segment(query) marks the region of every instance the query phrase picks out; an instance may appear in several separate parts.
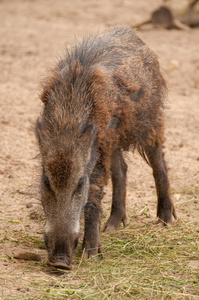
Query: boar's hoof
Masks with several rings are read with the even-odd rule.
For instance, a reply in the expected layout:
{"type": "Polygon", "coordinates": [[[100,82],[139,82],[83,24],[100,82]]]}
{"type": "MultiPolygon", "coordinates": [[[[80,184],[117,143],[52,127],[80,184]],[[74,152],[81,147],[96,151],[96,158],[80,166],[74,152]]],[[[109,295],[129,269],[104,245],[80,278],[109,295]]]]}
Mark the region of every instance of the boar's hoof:
{"type": "Polygon", "coordinates": [[[66,262],[63,260],[55,260],[54,262],[48,261],[47,265],[53,267],[66,270],[71,270],[72,267],[66,262]]]}
{"type": "Polygon", "coordinates": [[[127,223],[127,219],[126,214],[121,218],[115,217],[114,216],[110,216],[110,217],[104,225],[102,229],[103,232],[112,232],[117,231],[118,228],[121,222],[122,222],[124,227],[126,227],[127,223]]]}
{"type": "Polygon", "coordinates": [[[164,210],[158,213],[158,223],[162,224],[162,226],[165,226],[172,225],[172,215],[177,221],[177,216],[175,210],[176,209],[172,206],[173,207],[169,210],[164,210]]]}
{"type": "Polygon", "coordinates": [[[84,252],[83,255],[84,259],[88,259],[92,257],[93,256],[99,255],[100,258],[103,258],[103,256],[101,244],[99,244],[99,246],[95,248],[84,248],[84,252]]]}

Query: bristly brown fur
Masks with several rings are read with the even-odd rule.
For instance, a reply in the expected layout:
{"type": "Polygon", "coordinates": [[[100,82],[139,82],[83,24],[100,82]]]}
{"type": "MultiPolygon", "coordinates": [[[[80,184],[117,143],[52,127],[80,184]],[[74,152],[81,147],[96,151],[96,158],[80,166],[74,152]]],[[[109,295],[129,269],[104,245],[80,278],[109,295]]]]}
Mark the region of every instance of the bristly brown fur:
{"type": "Polygon", "coordinates": [[[51,220],[48,224],[54,224],[54,228],[48,235],[51,240],[50,259],[60,259],[60,253],[56,256],[54,252],[60,252],[64,249],[69,265],[77,236],[78,222],[82,209],[85,208],[85,232],[83,245],[86,249],[87,257],[101,252],[101,246],[99,236],[99,209],[103,193],[103,188],[110,176],[113,184],[113,197],[111,215],[105,226],[105,230],[117,229],[121,222],[126,225],[127,221],[125,207],[127,166],[122,156],[122,151],[137,150],[153,170],[158,200],[157,213],[160,220],[165,223],[171,223],[172,215],[176,217],[174,207],[170,198],[169,185],[163,151],[165,138],[164,133],[164,104],[167,91],[166,84],[161,74],[157,57],[136,34],[132,29],[125,27],[118,27],[106,31],[100,35],[88,37],[77,43],[71,50],[67,50],[64,58],[60,60],[44,83],[41,99],[44,105],[42,114],[36,125],[36,132],[42,156],[43,169],[42,186],[42,200],[46,213],[51,220]],[[61,199],[62,207],[57,207],[55,198],[61,199]],[[59,246],[54,248],[55,240],[59,246]],[[61,233],[57,236],[57,227],[61,233]],[[59,220],[60,215],[64,216],[63,219],[59,220]],[[54,220],[58,220],[59,227],[54,220]],[[56,240],[58,236],[61,236],[60,240],[56,240]],[[55,212],[60,214],[55,216],[55,212]]]}
{"type": "Polygon", "coordinates": [[[67,180],[71,174],[72,170],[73,162],[70,157],[67,157],[66,153],[62,150],[61,152],[60,149],[57,152],[57,156],[55,157],[51,157],[48,161],[48,167],[49,171],[53,177],[54,178],[54,182],[57,188],[60,188],[67,185],[67,180]]]}
{"type": "Polygon", "coordinates": [[[110,168],[110,159],[113,152],[117,147],[128,150],[131,145],[131,149],[137,149],[143,158],[148,162],[145,153],[145,146],[157,144],[161,147],[164,142],[164,118],[163,114],[164,102],[166,91],[166,84],[159,70],[159,65],[155,54],[137,37],[133,31],[123,30],[119,33],[121,36],[121,44],[117,43],[117,47],[115,48],[115,38],[114,33],[110,32],[107,36],[103,46],[109,43],[109,53],[104,52],[100,53],[102,47],[100,43],[101,39],[91,38],[83,40],[82,45],[77,44],[74,49],[67,53],[67,57],[59,62],[56,68],[52,71],[52,75],[44,83],[41,99],[44,104],[43,123],[47,129],[48,133],[51,137],[57,137],[68,131],[72,131],[76,136],[81,124],[85,122],[97,125],[97,142],[101,153],[104,158],[104,162],[108,175],[110,168]],[[109,125],[112,116],[115,116],[119,121],[116,129],[112,129],[109,125]],[[133,42],[129,46],[132,52],[129,54],[128,49],[122,47],[131,34],[133,42]],[[114,61],[109,67],[108,63],[108,57],[114,61]],[[87,52],[87,58],[84,53],[84,46],[87,52]],[[119,52],[115,51],[120,48],[119,52]],[[117,66],[117,59],[119,62],[117,66]]]}

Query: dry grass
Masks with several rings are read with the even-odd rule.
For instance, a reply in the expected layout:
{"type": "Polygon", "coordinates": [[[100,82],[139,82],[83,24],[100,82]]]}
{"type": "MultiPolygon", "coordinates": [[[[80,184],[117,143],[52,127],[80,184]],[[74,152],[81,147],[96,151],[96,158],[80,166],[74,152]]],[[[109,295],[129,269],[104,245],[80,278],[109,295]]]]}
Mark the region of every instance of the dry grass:
{"type": "MultiPolygon", "coordinates": [[[[32,261],[24,262],[17,261],[11,257],[1,257],[0,259],[5,262],[8,261],[14,264],[21,264],[21,268],[23,272],[19,274],[11,273],[4,274],[1,278],[7,284],[18,284],[18,293],[15,295],[6,293],[2,287],[1,295],[2,299],[118,299],[199,299],[199,275],[198,271],[199,265],[199,225],[195,222],[184,223],[181,219],[174,227],[162,228],[152,225],[137,224],[135,221],[131,220],[129,227],[114,234],[102,234],[103,247],[104,251],[104,259],[96,257],[86,261],[81,257],[81,244],[80,244],[74,257],[73,268],[72,272],[61,272],[47,268],[45,264],[46,256],[45,250],[42,250],[43,261],[38,263],[32,261]]],[[[41,236],[28,236],[19,231],[15,231],[10,238],[3,241],[5,243],[16,243],[16,240],[21,243],[26,244],[26,246],[38,248],[41,243],[41,236]]]]}
{"type": "MultiPolygon", "coordinates": [[[[0,245],[8,250],[5,255],[0,256],[0,266],[7,266],[0,274],[0,299],[75,299],[139,299],[143,300],[176,299],[199,299],[199,223],[196,217],[191,220],[179,219],[176,224],[171,227],[161,227],[151,221],[150,210],[146,203],[141,206],[135,208],[129,219],[129,226],[113,234],[103,233],[101,238],[103,246],[104,258],[94,257],[89,260],[83,259],[80,243],[74,257],[72,271],[60,271],[46,266],[47,254],[43,242],[42,230],[44,221],[41,208],[37,205],[37,209],[30,212],[29,216],[35,223],[36,232],[25,230],[20,220],[6,221],[11,224],[0,239],[0,245]],[[40,254],[43,260],[39,262],[18,260],[14,259],[12,253],[8,251],[17,247],[40,254]],[[33,212],[36,219],[32,218],[33,212]],[[42,226],[36,228],[36,224],[42,226]]],[[[190,209],[195,207],[196,211],[191,213],[197,213],[199,198],[198,184],[191,189],[185,187],[181,190],[172,190],[173,196],[177,196],[175,203],[177,209],[181,214],[185,211],[191,214],[190,209]]],[[[102,217],[106,219],[108,215],[102,217]]]]}

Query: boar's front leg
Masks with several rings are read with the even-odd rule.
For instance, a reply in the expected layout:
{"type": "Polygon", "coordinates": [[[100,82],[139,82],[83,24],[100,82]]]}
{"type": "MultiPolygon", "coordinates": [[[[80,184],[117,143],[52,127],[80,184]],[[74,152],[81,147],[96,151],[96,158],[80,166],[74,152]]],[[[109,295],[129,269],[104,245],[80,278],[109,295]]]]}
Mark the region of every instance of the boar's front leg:
{"type": "Polygon", "coordinates": [[[85,227],[84,239],[83,240],[84,258],[88,259],[92,256],[97,254],[102,253],[102,249],[100,241],[100,219],[99,219],[101,211],[101,201],[103,196],[103,192],[104,180],[105,172],[104,167],[101,162],[98,162],[94,168],[93,172],[90,178],[90,183],[88,201],[86,204],[84,211],[85,227]]]}
{"type": "Polygon", "coordinates": [[[127,221],[125,204],[126,200],[126,179],[127,165],[124,160],[120,148],[113,153],[112,157],[111,166],[112,186],[113,190],[112,197],[112,205],[111,214],[109,218],[105,224],[102,231],[109,232],[113,231],[117,230],[117,229],[121,222],[122,222],[125,228],[127,221]]]}
{"type": "Polygon", "coordinates": [[[164,159],[164,155],[162,149],[155,146],[154,147],[150,146],[148,146],[145,150],[145,152],[148,158],[150,164],[153,170],[153,174],[155,181],[158,200],[157,207],[157,217],[158,217],[160,222],[161,222],[165,225],[171,223],[172,223],[172,214],[176,220],[177,218],[174,206],[171,199],[170,192],[169,182],[167,174],[167,170],[166,163],[164,159]]]}

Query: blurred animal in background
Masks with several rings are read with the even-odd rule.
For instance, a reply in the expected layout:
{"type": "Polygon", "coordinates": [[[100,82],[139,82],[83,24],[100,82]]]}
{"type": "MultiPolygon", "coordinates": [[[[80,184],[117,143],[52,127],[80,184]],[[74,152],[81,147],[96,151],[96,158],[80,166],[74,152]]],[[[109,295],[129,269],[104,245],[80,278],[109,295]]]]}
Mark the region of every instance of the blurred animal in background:
{"type": "Polygon", "coordinates": [[[147,24],[152,24],[155,28],[176,29],[180,29],[185,30],[189,29],[193,27],[199,27],[199,0],[164,0],[163,5],[158,8],[152,12],[150,18],[136,24],[132,25],[133,28],[139,28],[147,24]]]}

